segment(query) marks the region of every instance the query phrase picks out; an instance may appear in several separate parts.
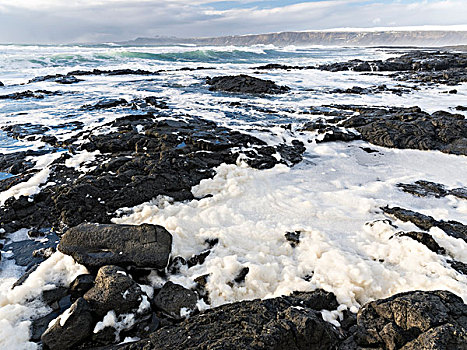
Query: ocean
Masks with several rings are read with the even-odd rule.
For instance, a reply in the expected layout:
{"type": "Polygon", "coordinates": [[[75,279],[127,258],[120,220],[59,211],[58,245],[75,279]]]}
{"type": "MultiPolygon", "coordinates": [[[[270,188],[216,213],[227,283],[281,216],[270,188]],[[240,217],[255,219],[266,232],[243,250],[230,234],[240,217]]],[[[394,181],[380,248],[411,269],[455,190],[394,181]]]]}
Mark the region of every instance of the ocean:
{"type": "MultiPolygon", "coordinates": [[[[0,81],[6,85],[0,88],[0,95],[43,90],[54,92],[40,98],[0,99],[0,128],[21,124],[18,132],[31,136],[19,139],[6,131],[0,131],[0,155],[54,148],[41,140],[45,134],[63,141],[85,130],[92,130],[128,114],[143,114],[147,111],[122,106],[109,109],[88,110],[81,107],[112,99],[133,99],[154,96],[167,104],[167,118],[182,119],[187,115],[199,117],[256,137],[271,145],[298,139],[307,147],[302,161],[292,168],[282,164],[266,170],[253,169],[240,160],[235,164],[223,164],[215,169],[217,174],[193,187],[192,192],[199,200],[176,202],[166,196],[155,196],[152,201],[117,211],[112,222],[131,224],[151,223],[164,226],[173,236],[172,256],[189,257],[203,250],[206,238],[218,238],[220,242],[202,264],[168,277],[172,281],[191,289],[197,276],[211,274],[207,286],[212,304],[199,307],[208,308],[236,301],[280,296],[297,290],[306,291],[322,288],[335,294],[340,305],[338,310],[322,316],[338,325],[339,314],[346,309],[355,312],[366,302],[410,290],[450,290],[467,301],[467,277],[450,268],[445,258],[408,237],[392,238],[397,232],[418,230],[413,224],[395,220],[395,228],[379,208],[387,205],[408,208],[439,219],[466,222],[467,201],[456,197],[415,197],[396,188],[397,183],[411,183],[421,179],[443,184],[449,188],[466,187],[467,181],[467,157],[432,151],[390,149],[369,144],[365,141],[316,143],[323,135],[300,129],[303,124],[324,116],[308,113],[310,108],[335,104],[348,105],[418,107],[430,113],[439,110],[452,111],[467,100],[467,84],[456,86],[457,94],[444,94],[453,87],[427,85],[408,93],[350,94],[332,93],[334,89],[385,85],[390,88],[402,84],[413,88],[414,83],[394,81],[388,73],[368,74],[351,71],[333,72],[314,69],[298,70],[256,70],[258,66],[272,63],[296,66],[308,66],[352,60],[382,60],[405,53],[410,49],[337,47],[199,47],[189,46],[125,47],[109,44],[96,46],[34,46],[0,45],[0,81]],[[247,74],[288,86],[292,89],[286,94],[269,96],[233,94],[209,91],[205,81],[207,76],[247,74]],[[124,69],[160,71],[159,75],[101,75],[79,76],[80,82],[66,85],[50,81],[27,83],[35,77],[92,69],[109,70],[124,69]],[[232,287],[229,283],[245,265],[250,269],[243,285],[232,287]],[[293,248],[283,239],[285,232],[301,231],[299,246],[293,248]],[[362,151],[370,146],[374,153],[362,151]]],[[[12,251],[3,250],[0,265],[0,343],[4,349],[36,349],[37,345],[29,340],[29,327],[33,319],[48,313],[50,309],[38,298],[41,292],[70,282],[86,269],[58,251],[40,266],[22,286],[10,289],[26,268],[16,265],[12,251]]],[[[35,194],[48,185],[49,167],[67,149],[55,149],[50,153],[28,157],[38,171],[31,179],[0,193],[1,206],[9,198],[35,194]]],[[[467,243],[447,235],[439,228],[431,228],[430,233],[452,258],[467,263],[467,243]]],[[[85,164],[96,156],[91,152],[83,151],[72,157],[67,166],[89,171],[85,164]]],[[[5,238],[4,243],[28,239],[27,230],[21,230],[5,238]]],[[[152,287],[160,287],[167,279],[152,273],[152,287]]],[[[12,177],[10,173],[0,171],[0,180],[12,177]]]]}

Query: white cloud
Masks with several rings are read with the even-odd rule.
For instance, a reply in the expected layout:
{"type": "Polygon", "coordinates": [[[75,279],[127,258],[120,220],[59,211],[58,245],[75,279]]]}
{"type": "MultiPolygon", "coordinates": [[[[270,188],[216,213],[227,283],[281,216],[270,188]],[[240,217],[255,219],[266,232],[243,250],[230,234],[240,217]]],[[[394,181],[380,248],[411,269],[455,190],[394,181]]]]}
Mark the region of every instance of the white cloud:
{"type": "Polygon", "coordinates": [[[376,24],[380,26],[441,25],[465,24],[467,16],[467,4],[465,0],[397,1],[390,2],[379,0],[336,0],[298,3],[293,5],[271,8],[261,8],[255,0],[256,7],[245,8],[251,0],[238,0],[234,2],[243,4],[242,8],[233,8],[226,10],[216,10],[212,4],[222,0],[135,0],[131,1],[113,0],[0,0],[0,42],[69,42],[125,40],[140,36],[172,35],[181,36],[212,36],[282,31],[323,29],[341,27],[372,27],[376,24]]]}

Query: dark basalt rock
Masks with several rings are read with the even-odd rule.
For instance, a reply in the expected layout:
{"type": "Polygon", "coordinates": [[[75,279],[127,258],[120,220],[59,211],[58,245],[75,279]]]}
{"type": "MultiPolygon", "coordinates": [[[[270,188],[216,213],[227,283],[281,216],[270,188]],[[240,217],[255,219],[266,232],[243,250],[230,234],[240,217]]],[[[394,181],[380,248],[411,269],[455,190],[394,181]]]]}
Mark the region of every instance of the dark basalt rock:
{"type": "Polygon", "coordinates": [[[161,310],[170,317],[176,320],[184,319],[187,315],[196,309],[196,304],[198,300],[196,293],[181,286],[182,285],[175,284],[169,281],[170,282],[166,282],[155,298],[154,303],[157,308],[161,310]],[[183,314],[182,309],[186,312],[186,314],[183,314]]]}
{"type": "Polygon", "coordinates": [[[125,107],[133,109],[144,109],[153,108],[164,109],[168,109],[167,104],[159,98],[152,96],[147,96],[147,97],[135,99],[129,102],[123,98],[117,99],[108,99],[102,100],[94,104],[90,105],[84,105],[80,108],[91,111],[97,110],[113,108],[120,107],[125,107]]]}
{"type": "Polygon", "coordinates": [[[301,232],[299,231],[295,231],[293,232],[287,232],[285,235],[286,240],[290,242],[290,244],[294,249],[300,242],[300,238],[301,232]]]}
{"type": "Polygon", "coordinates": [[[88,132],[82,132],[80,137],[73,138],[62,144],[74,153],[83,150],[91,152],[98,150],[101,154],[92,165],[96,168],[84,175],[77,169],[65,167],[65,161],[70,158],[70,154],[64,154],[53,163],[48,181],[56,184],[42,189],[41,193],[31,196],[32,202],[27,197],[10,198],[0,210],[3,228],[9,233],[24,227],[48,228],[53,227],[59,232],[84,222],[109,223],[116,210],[141,204],[161,195],[169,196],[178,201],[194,199],[190,189],[202,180],[213,176],[215,167],[223,163],[231,164],[236,162],[240,154],[245,155],[246,162],[258,169],[270,168],[279,163],[293,165],[301,161],[305,149],[302,143],[296,140],[290,145],[269,146],[257,138],[219,126],[203,119],[186,117],[188,121],[176,120],[166,120],[164,115],[145,114],[122,117],[106,125],[103,129],[116,128],[116,131],[98,134],[99,130],[88,132]],[[273,157],[275,153],[281,154],[281,161],[273,157]],[[248,154],[241,149],[249,148],[248,154]]]}
{"type": "Polygon", "coordinates": [[[106,75],[112,76],[125,75],[158,75],[160,72],[153,72],[139,69],[135,70],[131,69],[102,70],[99,69],[95,69],[91,71],[78,70],[72,71],[66,74],[61,74],[41,76],[36,77],[28,81],[28,83],[32,83],[46,81],[53,81],[62,84],[72,84],[83,80],[76,78],[76,76],[106,75]]]}
{"type": "Polygon", "coordinates": [[[90,110],[95,110],[112,108],[122,106],[126,106],[128,105],[128,101],[122,98],[120,99],[109,99],[100,101],[95,104],[91,105],[86,105],[82,106],[82,109],[90,110]]]}
{"type": "Polygon", "coordinates": [[[406,184],[400,183],[396,185],[405,192],[418,196],[422,197],[433,196],[437,198],[444,197],[448,195],[452,195],[463,199],[467,199],[467,188],[458,188],[451,190],[446,189],[444,185],[428,181],[423,180],[419,180],[412,184],[406,184]]]}
{"type": "Polygon", "coordinates": [[[0,81],[0,87],[3,87],[4,85],[4,83],[0,81]]]}
{"type": "Polygon", "coordinates": [[[32,79],[27,83],[34,83],[38,82],[51,81],[61,84],[72,84],[77,83],[84,80],[78,79],[71,75],[67,75],[57,74],[55,75],[49,75],[38,77],[32,79]]]}
{"type": "Polygon", "coordinates": [[[83,296],[89,290],[94,286],[94,281],[95,277],[93,275],[89,274],[83,274],[78,276],[77,276],[74,281],[70,284],[68,291],[70,295],[71,300],[74,301],[83,296]]]}
{"type": "Polygon", "coordinates": [[[326,131],[322,139],[317,139],[316,142],[319,143],[334,142],[339,141],[348,142],[361,139],[361,136],[357,134],[350,131],[346,131],[340,130],[341,129],[335,127],[327,128],[330,131],[326,131]]]}
{"type": "Polygon", "coordinates": [[[396,80],[429,83],[434,83],[452,85],[456,85],[467,80],[467,53],[413,51],[398,57],[390,58],[384,61],[378,60],[373,61],[351,60],[347,62],[342,62],[322,65],[318,66],[318,69],[334,72],[352,70],[358,72],[399,72],[392,75],[396,80]]]}
{"type": "Polygon", "coordinates": [[[411,93],[414,88],[405,87],[401,86],[392,88],[390,88],[383,84],[384,85],[372,86],[364,88],[363,87],[355,86],[351,88],[343,89],[336,89],[329,91],[329,93],[336,94],[348,94],[367,95],[371,94],[371,95],[380,93],[387,92],[400,96],[405,93],[411,93]]]}
{"type": "Polygon", "coordinates": [[[410,232],[402,232],[396,233],[397,238],[398,237],[408,237],[417,241],[424,245],[429,249],[434,252],[438,254],[446,254],[446,250],[440,246],[439,245],[433,238],[430,234],[423,232],[418,232],[412,231],[410,232]]]}
{"type": "Polygon", "coordinates": [[[467,155],[467,121],[462,115],[439,111],[432,114],[421,111],[419,107],[404,108],[396,107],[384,109],[349,106],[343,108],[357,111],[360,115],[352,116],[341,125],[348,128],[354,128],[361,133],[362,139],[376,145],[392,148],[406,149],[437,150],[447,153],[463,155],[467,155]]]}
{"type": "Polygon", "coordinates": [[[331,324],[324,321],[321,316],[320,309],[332,309],[338,304],[332,294],[321,291],[308,293],[297,293],[292,296],[263,300],[247,301],[224,305],[207,311],[202,314],[195,315],[175,326],[162,328],[151,334],[149,338],[132,344],[123,344],[112,348],[129,350],[140,349],[144,350],[155,349],[271,349],[333,349],[338,342],[343,338],[342,332],[331,324]]]}
{"type": "Polygon", "coordinates": [[[100,268],[97,274],[94,285],[90,290],[85,293],[83,298],[87,301],[92,311],[100,317],[105,316],[108,311],[114,310],[117,315],[130,313],[138,308],[142,300],[143,294],[139,285],[131,278],[127,274],[124,270],[116,266],[109,265],[100,268]]]}
{"type": "Polygon", "coordinates": [[[271,64],[261,65],[263,66],[254,67],[251,69],[258,70],[299,70],[310,69],[314,69],[317,67],[311,66],[292,66],[279,64],[269,63],[271,64]]]}
{"type": "Polygon", "coordinates": [[[393,216],[402,221],[407,222],[411,222],[420,228],[426,231],[433,227],[437,227],[443,230],[447,234],[453,237],[462,239],[467,242],[467,226],[459,222],[455,221],[451,221],[435,220],[433,217],[398,207],[391,207],[386,206],[386,207],[381,208],[385,213],[393,216]]]}
{"type": "Polygon", "coordinates": [[[416,291],[398,294],[389,298],[368,303],[359,310],[357,317],[357,326],[351,338],[342,344],[338,349],[357,349],[366,348],[415,350],[416,349],[448,350],[467,349],[467,305],[463,303],[462,299],[447,291],[438,291],[428,292],[416,291]]]}
{"type": "Polygon", "coordinates": [[[60,320],[58,320],[49,328],[44,333],[41,338],[44,345],[51,350],[62,350],[71,349],[91,335],[92,331],[93,320],[88,303],[82,298],[80,298],[65,312],[70,314],[70,315],[62,327],[60,324],[60,320]]]}
{"type": "Polygon", "coordinates": [[[206,83],[212,86],[208,89],[211,91],[221,91],[250,94],[278,94],[287,92],[291,89],[286,86],[279,86],[275,83],[273,81],[260,79],[246,75],[238,75],[236,76],[222,76],[210,78],[207,78],[206,83]]]}
{"type": "Polygon", "coordinates": [[[171,251],[172,237],[170,233],[161,226],[148,224],[143,224],[138,226],[109,224],[105,225],[93,224],[81,224],[68,230],[61,239],[58,249],[63,253],[72,256],[74,260],[90,269],[97,269],[105,265],[111,265],[126,266],[130,265],[141,267],[162,269],[167,266],[169,255],[171,251]]]}
{"type": "Polygon", "coordinates": [[[13,93],[6,95],[0,95],[0,100],[10,99],[15,100],[19,100],[29,98],[42,99],[46,96],[56,95],[60,95],[63,94],[59,91],[51,92],[53,91],[39,90],[35,91],[27,90],[26,91],[13,93]]]}

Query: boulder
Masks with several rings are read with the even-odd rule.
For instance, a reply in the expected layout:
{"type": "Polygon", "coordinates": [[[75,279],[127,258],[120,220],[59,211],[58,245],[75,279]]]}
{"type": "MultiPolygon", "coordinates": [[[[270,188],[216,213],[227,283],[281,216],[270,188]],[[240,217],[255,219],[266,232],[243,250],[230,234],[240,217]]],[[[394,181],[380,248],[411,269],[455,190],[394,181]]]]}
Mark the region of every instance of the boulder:
{"type": "Polygon", "coordinates": [[[94,276],[90,274],[83,274],[78,276],[77,276],[74,281],[70,284],[68,291],[70,295],[72,301],[73,301],[81,297],[90,289],[94,286],[94,276]]]}
{"type": "Polygon", "coordinates": [[[273,81],[261,79],[241,74],[243,75],[229,76],[222,76],[210,78],[207,78],[206,83],[212,86],[208,89],[211,91],[221,91],[251,94],[278,94],[287,92],[291,89],[286,86],[279,86],[273,81]]]}
{"type": "Polygon", "coordinates": [[[93,320],[88,303],[83,298],[79,298],[72,306],[56,319],[56,320],[44,333],[41,338],[44,345],[51,350],[65,350],[74,348],[78,344],[82,342],[91,335],[92,331],[93,320]]]}
{"type": "Polygon", "coordinates": [[[154,299],[154,304],[161,310],[172,318],[178,320],[185,318],[189,314],[196,308],[196,304],[198,300],[196,293],[183,287],[183,286],[168,281],[162,288],[154,299]]]}
{"type": "Polygon", "coordinates": [[[167,266],[169,255],[171,251],[172,237],[170,233],[161,226],[148,224],[143,224],[138,226],[109,224],[81,224],[70,229],[63,235],[58,248],[62,253],[70,255],[79,263],[91,269],[96,269],[105,265],[111,265],[126,266],[131,265],[135,266],[162,269],[167,266]]]}
{"type": "Polygon", "coordinates": [[[100,317],[102,317],[112,310],[117,314],[126,314],[138,309],[142,301],[143,292],[138,284],[122,269],[116,266],[108,265],[99,269],[93,287],[85,293],[83,298],[88,302],[93,312],[100,317]]]}
{"type": "Polygon", "coordinates": [[[340,349],[346,349],[353,348],[348,344],[353,343],[355,348],[404,349],[404,350],[427,349],[448,350],[467,349],[467,305],[463,303],[462,299],[447,291],[434,291],[430,292],[416,291],[398,294],[389,298],[368,303],[359,310],[357,317],[357,326],[350,342],[346,342],[347,347],[341,346],[340,349]]]}

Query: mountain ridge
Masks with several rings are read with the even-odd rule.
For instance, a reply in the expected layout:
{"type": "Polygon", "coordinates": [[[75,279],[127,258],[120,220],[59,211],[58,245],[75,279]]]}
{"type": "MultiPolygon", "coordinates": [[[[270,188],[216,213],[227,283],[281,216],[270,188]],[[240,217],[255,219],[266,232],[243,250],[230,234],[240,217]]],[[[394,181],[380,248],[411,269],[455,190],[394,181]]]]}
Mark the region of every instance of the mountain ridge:
{"type": "Polygon", "coordinates": [[[410,31],[396,30],[374,31],[343,31],[326,31],[286,32],[213,37],[187,38],[168,37],[140,38],[133,40],[119,42],[116,44],[125,45],[145,46],[154,45],[166,45],[179,44],[221,46],[231,45],[236,46],[267,45],[285,46],[290,45],[304,46],[309,45],[338,46],[377,46],[381,45],[396,46],[424,46],[463,45],[467,44],[467,31],[429,30],[416,30],[410,31]]]}

